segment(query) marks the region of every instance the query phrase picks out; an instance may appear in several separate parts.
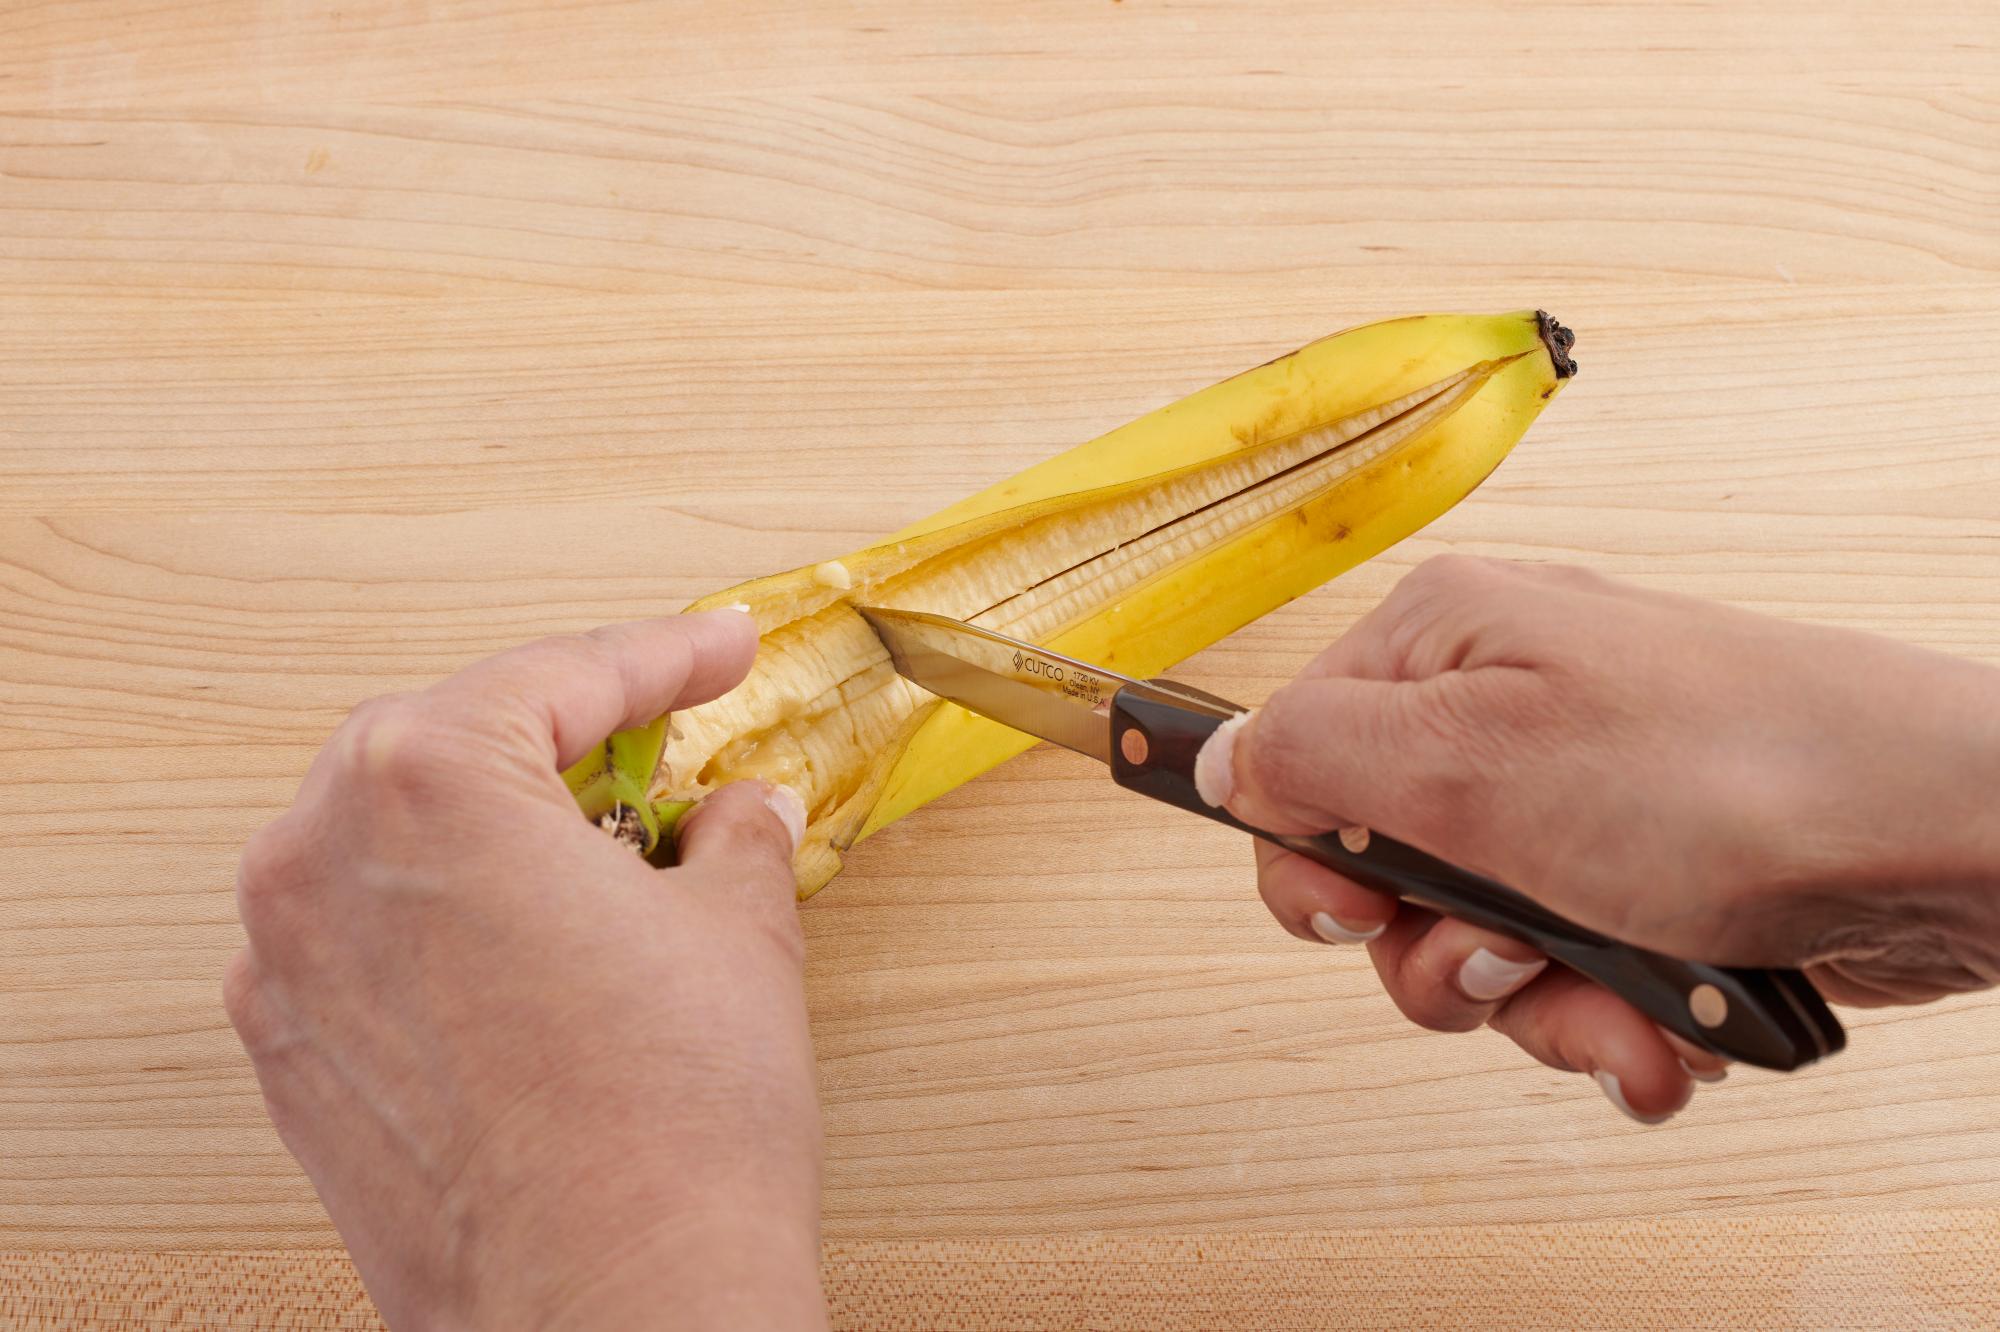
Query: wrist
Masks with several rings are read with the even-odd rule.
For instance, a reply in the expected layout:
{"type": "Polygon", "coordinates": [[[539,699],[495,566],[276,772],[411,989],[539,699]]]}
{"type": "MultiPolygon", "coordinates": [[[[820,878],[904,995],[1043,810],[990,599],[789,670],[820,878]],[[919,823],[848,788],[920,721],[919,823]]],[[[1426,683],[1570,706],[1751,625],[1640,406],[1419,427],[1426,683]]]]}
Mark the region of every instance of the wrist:
{"type": "MultiPolygon", "coordinates": [[[[570,1153],[553,1177],[543,1169],[483,1180],[456,1224],[472,1327],[545,1331],[731,1327],[814,1328],[825,1322],[819,1280],[817,1138],[786,1144],[767,1136],[761,1150],[737,1141],[698,1151],[700,1135],[690,1131],[676,1141],[623,1152],[597,1151],[589,1161],[570,1153]]],[[[548,1153],[545,1149],[508,1153],[516,1166],[548,1153]]]]}
{"type": "Polygon", "coordinates": [[[1989,888],[2000,897],[2000,815],[1996,815],[1995,800],[2000,793],[2000,668],[1981,671],[1984,709],[1967,741],[1978,755],[1973,761],[1974,773],[1969,791],[1975,810],[1969,820],[1972,857],[1989,888]]]}
{"type": "Polygon", "coordinates": [[[2000,819],[1994,818],[1993,795],[2000,790],[2000,672],[1967,661],[1923,653],[1921,670],[1865,670],[1872,662],[1857,663],[1876,696],[1873,706],[1823,710],[1826,730],[1841,737],[1838,748],[1816,755],[1796,788],[1807,796],[1789,811],[1794,845],[1809,848],[1793,879],[1802,889],[1823,888],[1851,904],[1854,925],[1923,923],[1951,934],[2000,927],[2000,819]],[[1897,706],[1882,707],[1880,692],[1895,694],[1897,706]]]}
{"type": "Polygon", "coordinates": [[[727,1206],[699,1207],[677,1202],[651,1218],[609,1216],[590,1208],[566,1221],[560,1213],[542,1212],[542,1234],[526,1245],[510,1242],[484,1245],[472,1282],[473,1292],[464,1327],[542,1332],[606,1332],[725,1328],[817,1329],[826,1326],[820,1282],[817,1219],[811,1208],[744,1197],[727,1206]]]}
{"type": "Polygon", "coordinates": [[[539,1304],[540,1314],[521,1323],[543,1332],[618,1332],[622,1330],[767,1328],[808,1332],[826,1327],[815,1220],[745,1202],[725,1213],[706,1216],[685,1213],[628,1239],[594,1271],[548,1292],[539,1304]]]}
{"type": "Polygon", "coordinates": [[[1852,953],[1914,932],[1960,939],[2000,936],[2000,820],[1992,817],[1992,793],[2000,789],[2000,671],[1884,640],[1841,634],[1838,671],[1821,667],[1792,676],[1798,687],[1790,706],[1749,717],[1706,769],[1721,861],[1710,882],[1736,885],[1728,900],[1730,960],[1773,963],[1852,953]]]}
{"type": "Polygon", "coordinates": [[[1916,863],[1916,872],[1930,881],[1983,892],[1986,897],[2000,900],[2000,819],[1995,812],[1995,795],[2000,792],[2000,671],[1957,659],[1939,659],[1939,669],[1924,697],[1912,702],[1911,737],[1890,759],[1890,768],[1902,778],[1902,840],[1916,863]]]}

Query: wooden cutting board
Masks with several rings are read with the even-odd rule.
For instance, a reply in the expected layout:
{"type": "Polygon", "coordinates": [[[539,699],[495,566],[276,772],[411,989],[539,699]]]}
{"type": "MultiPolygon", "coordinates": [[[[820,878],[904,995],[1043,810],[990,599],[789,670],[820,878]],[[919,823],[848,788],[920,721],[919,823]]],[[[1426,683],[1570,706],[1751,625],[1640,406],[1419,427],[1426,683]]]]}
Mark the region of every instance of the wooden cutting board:
{"type": "MultiPolygon", "coordinates": [[[[0,1245],[0,1327],[374,1327],[374,1318],[309,1187],[276,1141],[218,1003],[237,846],[286,803],[315,746],[350,706],[530,637],[670,609],[720,584],[838,552],[1147,409],[1343,325],[1414,310],[1549,307],[1578,330],[1583,374],[1482,492],[1418,538],[1196,659],[1185,679],[1251,701],[1273,689],[1424,556],[1450,549],[1555,561],[2000,662],[2000,24],[1988,3],[1361,6],[1320,3],[637,4],[50,2],[0,8],[0,1245]]],[[[1586,1078],[1535,1068],[1494,1035],[1432,1036],[1402,1024],[1356,952],[1299,945],[1266,919],[1240,838],[1119,794],[1070,755],[1036,751],[871,841],[805,913],[827,1125],[827,1280],[839,1323],[856,1327],[1989,1327],[2000,1323],[2000,1000],[1849,1016],[1851,1050],[1794,1078],[1740,1071],[1657,1130],[1617,1118],[1586,1078]]]]}

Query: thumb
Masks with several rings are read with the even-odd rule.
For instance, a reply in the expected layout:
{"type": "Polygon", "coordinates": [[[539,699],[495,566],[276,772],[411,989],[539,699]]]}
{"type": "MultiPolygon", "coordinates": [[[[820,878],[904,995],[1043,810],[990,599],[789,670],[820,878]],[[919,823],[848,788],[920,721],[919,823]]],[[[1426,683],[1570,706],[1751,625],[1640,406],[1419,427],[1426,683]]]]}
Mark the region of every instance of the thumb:
{"type": "Polygon", "coordinates": [[[1202,797],[1255,827],[1284,834],[1322,833],[1350,827],[1374,828],[1406,840],[1435,843],[1436,825],[1452,823],[1439,798],[1464,787],[1472,763],[1449,739],[1450,725],[1440,723],[1455,714],[1437,696],[1451,676],[1417,682],[1346,678],[1307,678],[1294,681],[1272,694],[1262,707],[1226,723],[1211,736],[1197,757],[1195,778],[1202,797]]]}
{"type": "Polygon", "coordinates": [[[804,834],[808,814],[799,793],[787,786],[758,781],[741,781],[712,792],[684,816],[677,830],[679,864],[672,873],[695,881],[701,890],[742,899],[748,907],[782,906],[788,914],[794,909],[797,888],[791,860],[804,834]]]}

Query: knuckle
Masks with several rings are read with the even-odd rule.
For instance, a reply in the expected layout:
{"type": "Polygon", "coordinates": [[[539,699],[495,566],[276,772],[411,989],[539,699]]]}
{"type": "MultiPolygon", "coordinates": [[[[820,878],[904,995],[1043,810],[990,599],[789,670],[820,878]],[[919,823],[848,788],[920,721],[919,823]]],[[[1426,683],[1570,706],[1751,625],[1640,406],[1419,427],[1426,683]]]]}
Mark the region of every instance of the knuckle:
{"type": "Polygon", "coordinates": [[[1459,809],[1485,769],[1474,753],[1483,750],[1491,738],[1484,734],[1476,705],[1464,700],[1463,679],[1454,675],[1400,693],[1391,699],[1384,740],[1397,744],[1399,760],[1392,775],[1401,779],[1420,808],[1451,811],[1459,809]]]}
{"type": "Polygon", "coordinates": [[[584,681],[595,691],[616,687],[625,677],[624,655],[619,649],[621,626],[607,625],[583,631],[553,636],[525,646],[513,653],[503,677],[507,702],[519,709],[571,682],[584,681]]]}
{"type": "Polygon", "coordinates": [[[1402,1014],[1414,1024],[1432,1031],[1449,1033],[1469,1031],[1482,1025],[1483,1016],[1476,1012],[1468,1012],[1462,1003],[1456,1003],[1434,991],[1426,991],[1406,986],[1392,989],[1391,994],[1402,1014]]]}
{"type": "Polygon", "coordinates": [[[1425,1029],[1441,1032],[1461,1032],[1475,1029],[1484,1023],[1486,1013],[1482,1008],[1471,1005],[1455,993],[1448,979],[1425,962],[1420,948],[1405,957],[1393,975],[1384,978],[1392,998],[1406,1018],[1425,1029]]]}
{"type": "Polygon", "coordinates": [[[1567,563],[1549,563],[1536,566],[1537,570],[1548,580],[1558,585],[1578,590],[1599,591],[1615,587],[1612,580],[1599,572],[1586,566],[1567,563]]]}
{"type": "Polygon", "coordinates": [[[375,724],[381,719],[399,714],[408,707],[414,696],[407,692],[395,692],[366,698],[351,709],[340,730],[347,732],[366,728],[375,724]]]}
{"type": "Polygon", "coordinates": [[[622,623],[608,623],[595,626],[582,632],[568,637],[578,651],[588,653],[600,659],[609,659],[615,656],[618,645],[630,634],[632,626],[622,623]]]}
{"type": "Polygon", "coordinates": [[[239,898],[248,925],[254,916],[260,920],[265,914],[264,908],[288,895],[306,878],[307,866],[301,839],[288,820],[280,819],[258,830],[245,844],[239,860],[237,880],[239,898]]]}
{"type": "Polygon", "coordinates": [[[230,959],[223,976],[223,999],[224,1007],[232,1022],[240,1028],[242,1017],[248,1013],[255,996],[256,978],[247,949],[239,949],[230,959]]]}
{"type": "Polygon", "coordinates": [[[1406,710],[1398,730],[1413,737],[1428,760],[1425,767],[1435,779],[1497,773],[1521,747],[1542,719],[1544,690],[1518,672],[1480,671],[1445,674],[1399,695],[1395,703],[1406,710]]]}
{"type": "Polygon", "coordinates": [[[1250,728],[1249,743],[1239,745],[1236,760],[1249,770],[1244,775],[1261,791],[1281,792],[1298,790],[1311,777],[1320,748],[1316,741],[1321,719],[1302,692],[1287,686],[1273,693],[1259,711],[1256,723],[1250,728]]]}
{"type": "Polygon", "coordinates": [[[225,1013],[245,1048],[254,1053],[269,1044],[269,1013],[261,993],[258,975],[248,950],[243,948],[233,956],[224,973],[222,997],[225,1013]]]}
{"type": "Polygon", "coordinates": [[[1430,557],[1419,564],[1398,585],[1398,591],[1407,588],[1413,594],[1431,598],[1452,598],[1472,594],[1491,586],[1506,573],[1508,566],[1502,561],[1456,552],[1450,552],[1430,557]]]}
{"type": "Polygon", "coordinates": [[[449,776],[455,766],[446,732],[432,711],[407,694],[368,701],[349,716],[338,739],[343,772],[368,782],[384,781],[399,787],[423,786],[435,779],[449,776]]]}
{"type": "Polygon", "coordinates": [[[1508,569],[1502,562],[1460,554],[1444,554],[1427,559],[1401,581],[1384,604],[1388,612],[1383,632],[1387,660],[1397,678],[1418,678],[1453,668],[1469,644],[1472,628],[1486,617],[1476,613],[1508,579],[1508,569]]]}
{"type": "Polygon", "coordinates": [[[1427,687],[1406,691],[1398,696],[1395,704],[1405,710],[1400,729],[1419,740],[1427,752],[1464,757],[1468,746],[1482,748],[1488,744],[1505,744],[1498,737],[1509,720],[1504,707],[1497,707],[1489,681],[1474,674],[1450,674],[1425,683],[1427,687]]]}
{"type": "Polygon", "coordinates": [[[553,672],[568,674],[580,672],[595,675],[611,674],[617,671],[619,663],[616,648],[618,626],[606,625],[578,633],[560,635],[549,639],[529,658],[539,666],[553,672]]]}

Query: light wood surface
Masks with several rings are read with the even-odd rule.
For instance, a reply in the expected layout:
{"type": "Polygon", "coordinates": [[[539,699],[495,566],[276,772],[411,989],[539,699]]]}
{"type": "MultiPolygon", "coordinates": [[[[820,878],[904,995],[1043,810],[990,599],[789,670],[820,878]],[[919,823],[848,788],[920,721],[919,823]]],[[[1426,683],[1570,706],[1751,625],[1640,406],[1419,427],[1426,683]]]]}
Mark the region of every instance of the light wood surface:
{"type": "MultiPolygon", "coordinates": [[[[1306,1233],[1165,1238],[1091,1235],[1024,1239],[835,1241],[826,1246],[825,1281],[836,1324],[893,1332],[923,1332],[940,1327],[1100,1329],[1196,1332],[1217,1328],[1314,1329],[1616,1328],[1623,1332],[1808,1328],[1986,1329],[2000,1321],[2000,1299],[1988,1275],[2000,1257],[2000,1238],[1989,1212],[1930,1211],[1816,1217],[1668,1218],[1643,1222],[1393,1229],[1327,1229],[1306,1233]]],[[[0,1257],[0,1325],[21,1331],[138,1322],[172,1327],[361,1330],[381,1327],[345,1254],[320,1250],[139,1252],[87,1250],[0,1257]]]]}
{"type": "MultiPolygon", "coordinates": [[[[1989,4],[925,4],[151,4],[49,0],[0,8],[0,1244],[0,1326],[366,1327],[373,1319],[312,1192],[273,1136],[218,1002],[237,846],[285,804],[314,747],[348,707],[532,636],[668,609],[721,584],[840,551],[1139,412],[1340,326],[1417,309],[1549,307],[1578,330],[1583,374],[1489,484],[1427,533],[1196,659],[1184,677],[1239,699],[1261,698],[1423,556],[1448,548],[1551,560],[2000,661],[2000,18],[1989,4]]],[[[842,1324],[867,1327],[1992,1326],[2000,1195],[2000,1000],[1850,1017],[1851,1051],[1791,1079],[1740,1071],[1658,1130],[1617,1119],[1587,1079],[1534,1068],[1490,1033],[1442,1038],[1403,1025],[1356,953],[1297,944],[1265,918],[1238,838],[1116,793],[1072,756],[1037,751],[878,837],[805,912],[828,1132],[828,1283],[842,1324]]]]}

